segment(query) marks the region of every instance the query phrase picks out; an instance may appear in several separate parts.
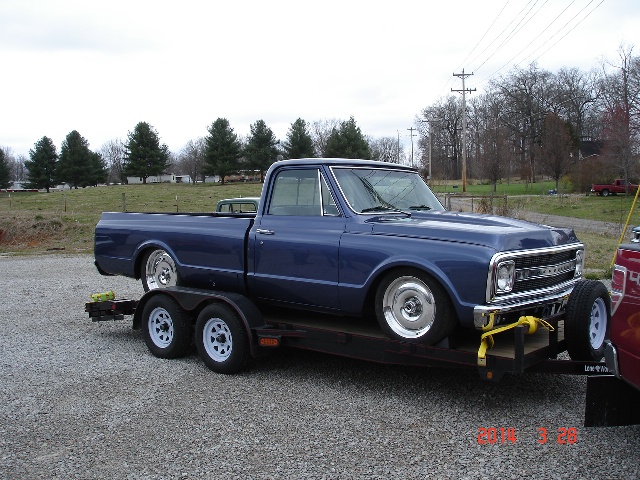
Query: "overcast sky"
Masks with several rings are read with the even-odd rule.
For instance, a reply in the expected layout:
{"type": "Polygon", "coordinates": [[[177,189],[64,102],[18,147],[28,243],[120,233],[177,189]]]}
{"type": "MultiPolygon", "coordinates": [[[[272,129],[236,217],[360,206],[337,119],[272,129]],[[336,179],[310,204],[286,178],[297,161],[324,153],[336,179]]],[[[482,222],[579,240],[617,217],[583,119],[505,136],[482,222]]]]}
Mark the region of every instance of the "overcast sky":
{"type": "Polygon", "coordinates": [[[561,67],[599,68],[603,58],[615,63],[620,45],[635,45],[634,53],[640,56],[640,0],[426,0],[388,1],[324,0],[320,2],[277,0],[153,0],[0,0],[0,56],[1,62],[0,145],[24,156],[43,135],[52,138],[58,149],[68,133],[76,129],[96,152],[107,140],[124,139],[140,120],[150,123],[173,152],[178,153],[187,141],[207,135],[207,127],[220,117],[227,118],[238,135],[248,135],[250,125],[261,118],[282,141],[294,120],[348,119],[352,115],[366,136],[398,138],[408,147],[410,127],[421,110],[463,86],[453,73],[474,72],[465,85],[481,93],[488,80],[506,74],[516,65],[526,68],[532,61],[555,74],[561,67]]]}

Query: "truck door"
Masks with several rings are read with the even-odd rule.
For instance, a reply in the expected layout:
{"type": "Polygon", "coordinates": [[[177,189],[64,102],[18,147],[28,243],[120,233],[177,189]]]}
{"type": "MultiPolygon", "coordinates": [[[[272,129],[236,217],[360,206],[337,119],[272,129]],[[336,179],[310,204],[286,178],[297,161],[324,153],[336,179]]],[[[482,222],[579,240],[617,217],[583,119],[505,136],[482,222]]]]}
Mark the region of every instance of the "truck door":
{"type": "Polygon", "coordinates": [[[252,237],[249,248],[253,248],[253,276],[249,270],[250,289],[255,297],[295,304],[308,305],[338,310],[339,252],[340,239],[345,227],[345,220],[338,209],[321,171],[316,167],[310,168],[290,169],[279,172],[271,182],[271,193],[267,199],[268,205],[251,232],[252,237]]]}

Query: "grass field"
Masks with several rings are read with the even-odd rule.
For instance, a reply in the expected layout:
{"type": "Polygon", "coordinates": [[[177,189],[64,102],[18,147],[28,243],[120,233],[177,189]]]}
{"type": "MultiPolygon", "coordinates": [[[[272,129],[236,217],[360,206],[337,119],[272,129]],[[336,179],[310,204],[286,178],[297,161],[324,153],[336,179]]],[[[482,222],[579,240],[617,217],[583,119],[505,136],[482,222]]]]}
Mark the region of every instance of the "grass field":
{"type": "MultiPolygon", "coordinates": [[[[107,186],[43,193],[0,193],[0,254],[39,254],[45,252],[91,253],[93,248],[93,229],[103,211],[174,212],[208,212],[213,210],[217,201],[224,198],[236,197],[259,196],[262,187],[261,183],[233,183],[225,185],[208,183],[192,185],[184,184],[162,184],[107,186]]],[[[582,195],[552,196],[545,194],[554,186],[551,181],[528,185],[513,182],[499,185],[497,195],[508,195],[508,214],[514,216],[521,211],[527,211],[601,221],[623,225],[633,202],[633,197],[615,196],[606,198],[582,195]]],[[[576,232],[587,248],[587,268],[596,279],[609,277],[609,267],[618,242],[619,229],[606,235],[587,230],[576,232]]],[[[491,186],[471,183],[467,187],[467,195],[491,195],[491,186]]],[[[433,189],[437,194],[458,193],[453,183],[434,184],[433,189]]],[[[635,210],[631,218],[631,225],[640,225],[640,211],[635,210]]]]}

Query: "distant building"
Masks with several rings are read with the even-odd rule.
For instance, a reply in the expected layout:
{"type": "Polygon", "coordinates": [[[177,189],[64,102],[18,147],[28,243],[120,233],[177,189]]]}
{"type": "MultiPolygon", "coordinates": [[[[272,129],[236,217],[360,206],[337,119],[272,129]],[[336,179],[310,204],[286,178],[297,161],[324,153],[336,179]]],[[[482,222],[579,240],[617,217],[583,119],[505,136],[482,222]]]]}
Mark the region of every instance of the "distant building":
{"type": "MultiPolygon", "coordinates": [[[[150,176],[146,178],[146,183],[191,183],[191,179],[189,175],[162,174],[164,175],[150,176]]],[[[143,178],[141,177],[127,177],[127,184],[140,184],[144,183],[143,178]]]]}

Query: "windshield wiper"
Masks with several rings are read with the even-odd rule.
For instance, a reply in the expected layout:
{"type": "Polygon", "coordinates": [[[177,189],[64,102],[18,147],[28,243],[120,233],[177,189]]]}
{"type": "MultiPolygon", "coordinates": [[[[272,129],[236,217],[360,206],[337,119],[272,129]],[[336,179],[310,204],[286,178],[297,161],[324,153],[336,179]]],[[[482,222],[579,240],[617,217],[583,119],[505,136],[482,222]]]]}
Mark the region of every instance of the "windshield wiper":
{"type": "Polygon", "coordinates": [[[380,211],[387,212],[401,213],[410,216],[411,216],[410,212],[407,212],[403,210],[393,207],[386,206],[380,205],[376,205],[378,206],[369,207],[361,210],[361,213],[378,212],[382,212],[380,211]]]}
{"type": "Polygon", "coordinates": [[[418,205],[416,206],[410,206],[409,209],[412,210],[431,210],[431,207],[426,205],[418,205]]]}

